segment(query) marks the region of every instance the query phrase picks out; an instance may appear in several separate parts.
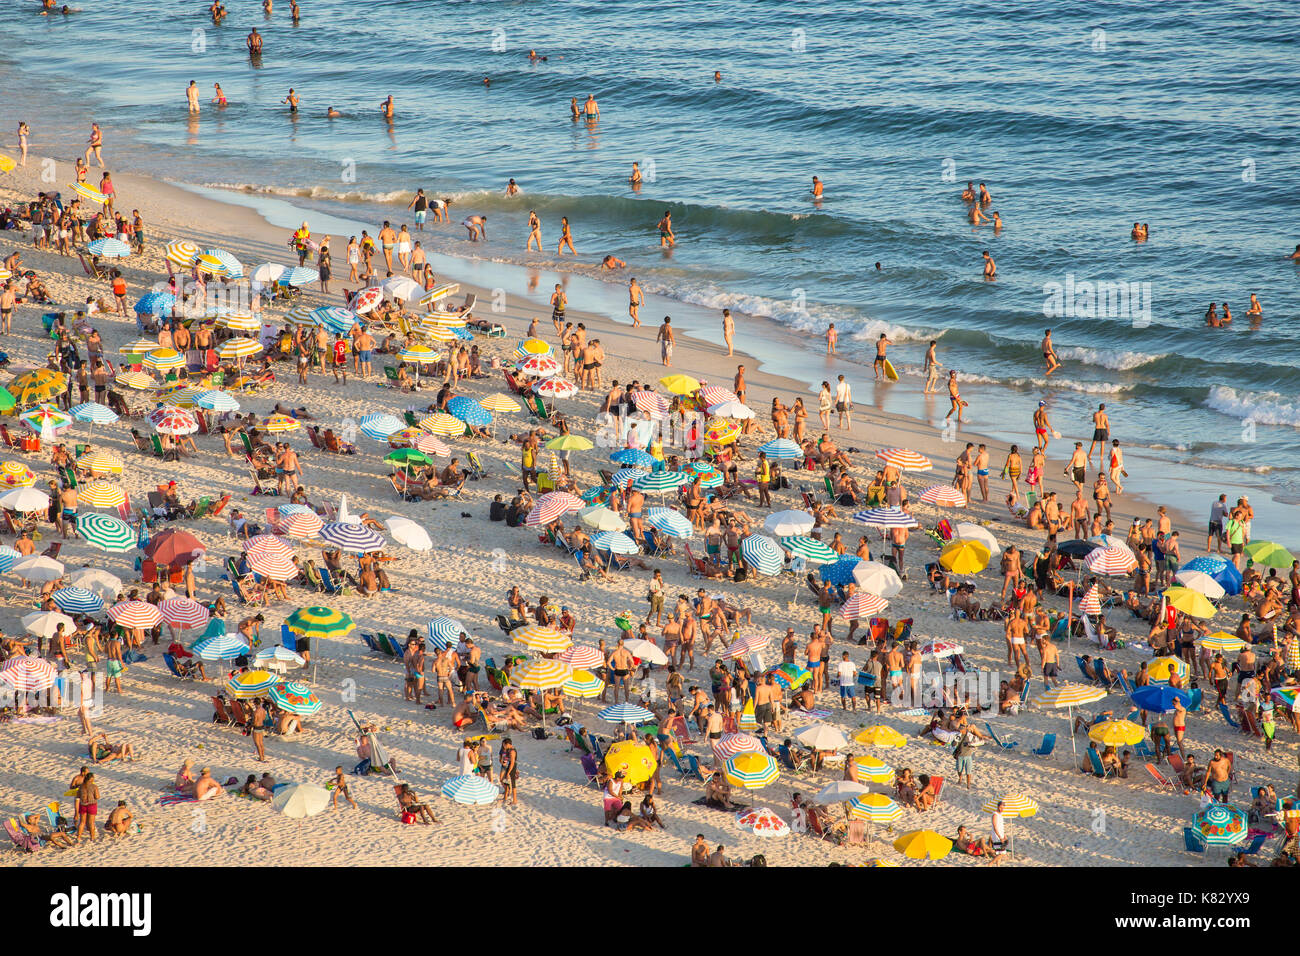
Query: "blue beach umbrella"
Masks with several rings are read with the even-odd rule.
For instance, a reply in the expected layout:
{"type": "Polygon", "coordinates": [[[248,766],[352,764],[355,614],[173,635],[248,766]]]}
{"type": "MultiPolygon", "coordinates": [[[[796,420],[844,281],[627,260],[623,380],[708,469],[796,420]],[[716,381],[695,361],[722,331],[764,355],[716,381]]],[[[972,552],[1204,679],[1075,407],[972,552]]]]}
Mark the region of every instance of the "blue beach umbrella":
{"type": "Polygon", "coordinates": [[[496,801],[502,792],[499,786],[476,774],[469,774],[452,778],[445,783],[441,789],[442,794],[456,803],[468,805],[487,805],[496,801]]]}
{"type": "Polygon", "coordinates": [[[138,314],[170,315],[176,301],[175,295],[166,291],[156,290],[145,294],[137,302],[134,307],[134,311],[138,314]]]}
{"type": "Polygon", "coordinates": [[[125,242],[115,238],[101,238],[90,242],[86,248],[92,255],[111,258],[125,258],[131,256],[131,247],[125,242]]]}
{"type": "Polygon", "coordinates": [[[639,547],[625,532],[608,531],[594,535],[591,539],[593,548],[599,551],[608,551],[613,555],[629,555],[639,553],[639,547]]]}
{"type": "Polygon", "coordinates": [[[766,453],[768,458],[782,460],[802,459],[804,455],[802,450],[794,441],[784,438],[776,438],[758,447],[758,451],[766,453]]]}
{"type": "Polygon", "coordinates": [[[822,565],[818,570],[821,580],[825,583],[843,586],[854,581],[853,570],[861,560],[855,556],[844,556],[835,562],[822,565]]]}
{"type": "Polygon", "coordinates": [[[1130,696],[1135,705],[1141,709],[1150,713],[1164,713],[1172,711],[1175,699],[1180,699],[1185,707],[1191,704],[1191,696],[1184,690],[1170,687],[1166,685],[1150,685],[1139,688],[1130,696]]]}
{"type": "MultiPolygon", "coordinates": [[[[220,633],[209,637],[205,637],[193,645],[191,651],[204,660],[234,660],[249,653],[251,647],[237,634],[220,633]]],[[[212,621],[220,621],[215,617],[212,621]]]]}
{"type": "Polygon", "coordinates": [[[683,539],[693,537],[694,531],[691,522],[681,513],[669,508],[657,507],[648,509],[646,520],[652,527],[669,536],[683,539]]]}
{"type": "Polygon", "coordinates": [[[747,564],[758,573],[773,576],[780,574],[783,567],[783,555],[780,547],[774,540],[763,535],[750,534],[740,542],[740,551],[747,564]]]}
{"type": "Polygon", "coordinates": [[[70,410],[73,418],[80,422],[101,425],[111,424],[119,420],[119,416],[108,407],[96,402],[87,402],[73,406],[70,410]]]}
{"type": "Polygon", "coordinates": [[[492,423],[492,415],[474,400],[464,396],[456,396],[447,401],[447,410],[449,414],[471,426],[485,426],[492,423]]]}
{"type": "Polygon", "coordinates": [[[11,547],[5,546],[0,546],[0,573],[6,573],[12,570],[13,564],[22,557],[21,553],[11,547]]]}
{"type": "Polygon", "coordinates": [[[651,720],[655,717],[654,713],[643,707],[624,702],[606,708],[598,712],[599,719],[612,723],[636,724],[651,720]]]}
{"type": "Polygon", "coordinates": [[[388,413],[379,413],[363,416],[359,423],[360,432],[377,441],[387,441],[389,435],[401,430],[405,427],[405,423],[388,413]]]}
{"type": "Polygon", "coordinates": [[[73,586],[67,586],[54,591],[50,596],[53,601],[60,610],[67,614],[91,614],[101,612],[104,607],[103,601],[94,593],[86,589],[73,586]]]}
{"type": "Polygon", "coordinates": [[[299,266],[287,270],[275,283],[282,286],[304,287],[319,279],[319,270],[299,266]]]}
{"type": "Polygon", "coordinates": [[[852,516],[852,520],[872,527],[889,528],[910,528],[918,525],[917,520],[909,514],[901,509],[892,507],[878,507],[856,513],[852,516]]]}
{"type": "Polygon", "coordinates": [[[610,454],[610,460],[623,465],[636,466],[647,468],[652,468],[658,460],[642,449],[626,448],[610,454]]]}
{"type": "Polygon", "coordinates": [[[469,633],[463,624],[457,620],[443,615],[427,622],[427,630],[430,640],[441,649],[457,644],[461,633],[469,633]]]}
{"type": "Polygon", "coordinates": [[[640,490],[650,492],[665,492],[674,490],[691,480],[689,476],[680,472],[663,471],[643,475],[634,481],[633,486],[640,490]]]}
{"type": "Polygon", "coordinates": [[[317,324],[336,334],[346,334],[356,324],[362,321],[356,312],[339,306],[325,306],[313,310],[310,314],[310,318],[317,324]]]}
{"type": "Polygon", "coordinates": [[[324,525],[318,537],[342,550],[354,553],[361,553],[379,550],[386,546],[386,542],[382,535],[370,528],[363,525],[346,522],[332,522],[324,525]]]}
{"type": "Polygon", "coordinates": [[[636,467],[625,467],[613,472],[611,486],[613,487],[622,488],[630,481],[641,477],[648,473],[644,470],[636,467]]]}

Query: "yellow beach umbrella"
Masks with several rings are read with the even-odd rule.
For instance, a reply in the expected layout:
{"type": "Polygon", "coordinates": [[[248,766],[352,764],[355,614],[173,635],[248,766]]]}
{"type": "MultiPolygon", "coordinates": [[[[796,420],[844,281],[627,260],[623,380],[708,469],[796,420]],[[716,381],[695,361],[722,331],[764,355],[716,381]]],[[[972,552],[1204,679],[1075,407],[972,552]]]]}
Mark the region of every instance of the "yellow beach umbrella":
{"type": "Polygon", "coordinates": [[[134,389],[143,390],[154,388],[157,384],[152,377],[143,372],[123,372],[114,377],[115,383],[134,389]]]}
{"type": "Polygon", "coordinates": [[[747,789],[759,789],[776,781],[780,775],[779,766],[774,758],[764,753],[742,753],[727,760],[724,765],[724,774],[730,784],[747,789]]]}
{"type": "Polygon", "coordinates": [[[83,504],[93,507],[114,508],[120,507],[126,501],[126,493],[120,484],[103,479],[99,479],[81,485],[79,491],[79,501],[83,504]]]}
{"type": "Polygon", "coordinates": [[[638,786],[649,780],[654,774],[657,764],[650,748],[643,743],[633,740],[627,740],[616,743],[609,748],[605,757],[605,767],[609,773],[614,774],[622,770],[625,774],[625,783],[630,786],[638,786]]]}
{"type": "Polygon", "coordinates": [[[63,374],[49,369],[37,369],[17,375],[8,386],[18,405],[22,406],[50,401],[68,389],[68,382],[63,374]]]}
{"type": "MultiPolygon", "coordinates": [[[[218,354],[221,359],[240,359],[256,355],[262,351],[261,343],[250,339],[240,337],[227,340],[218,350],[218,354]]],[[[146,365],[149,363],[146,358],[146,365]]]]}
{"type": "Polygon", "coordinates": [[[238,332],[261,332],[262,322],[249,313],[240,313],[236,312],[220,316],[216,321],[216,325],[238,332]]]}
{"type": "Polygon", "coordinates": [[[284,414],[275,414],[270,416],[264,421],[263,426],[268,432],[277,433],[282,433],[298,429],[301,426],[299,420],[288,415],[284,414]]]}
{"type": "Polygon", "coordinates": [[[1166,602],[1177,610],[1190,616],[1205,619],[1211,618],[1217,613],[1217,609],[1209,599],[1199,592],[1183,587],[1172,587],[1165,590],[1164,595],[1166,602]]]}
{"type": "Polygon", "coordinates": [[[1146,729],[1139,724],[1126,720],[1106,720],[1095,724],[1089,730],[1088,735],[1090,739],[1104,747],[1116,747],[1133,746],[1145,739],[1146,729]]]}
{"type": "Polygon", "coordinates": [[[700,383],[694,378],[684,374],[676,373],[661,378],[660,383],[667,389],[675,394],[683,395],[692,393],[700,388],[700,383]]]}
{"type": "Polygon", "coordinates": [[[86,453],[77,459],[77,465],[93,474],[121,474],[124,467],[123,459],[114,451],[103,449],[96,449],[86,453]]]}
{"type": "Polygon", "coordinates": [[[951,851],[953,845],[952,841],[931,830],[916,830],[905,834],[894,842],[894,848],[908,858],[940,860],[951,851]]]}
{"type": "Polygon", "coordinates": [[[226,688],[235,699],[252,699],[266,695],[282,678],[265,670],[250,670],[239,674],[227,681],[226,688]]]}
{"type": "Polygon", "coordinates": [[[872,746],[885,747],[895,747],[900,748],[906,745],[906,738],[896,730],[884,725],[873,725],[865,728],[854,736],[854,740],[860,743],[872,746]]]}
{"type": "Polygon", "coordinates": [[[144,356],[142,363],[145,368],[157,371],[168,371],[184,367],[186,363],[185,357],[175,350],[170,348],[156,348],[144,356]]]}
{"type": "Polygon", "coordinates": [[[993,813],[998,811],[1000,802],[1002,805],[1001,813],[1005,816],[1021,818],[1026,818],[1034,816],[1038,813],[1039,805],[1034,799],[1024,794],[1013,794],[999,800],[991,799],[983,805],[982,812],[987,813],[993,813]]]}
{"type": "Polygon", "coordinates": [[[228,266],[218,257],[209,253],[202,253],[195,257],[195,263],[200,271],[215,276],[223,276],[228,274],[229,270],[228,266]]]}
{"type": "Polygon", "coordinates": [[[0,172],[12,172],[16,167],[16,161],[7,155],[0,154],[0,172]]]}
{"type": "Polygon", "coordinates": [[[516,629],[511,632],[511,639],[538,653],[561,653],[570,647],[573,642],[567,634],[552,627],[538,624],[531,624],[516,629]]]}
{"type": "Polygon", "coordinates": [[[975,574],[985,569],[990,561],[991,553],[988,547],[981,542],[970,540],[957,540],[946,546],[940,556],[940,564],[947,570],[956,574],[975,574]]]}
{"type": "Polygon", "coordinates": [[[569,680],[572,674],[571,668],[559,661],[548,659],[536,659],[524,663],[514,668],[511,674],[511,681],[522,689],[529,690],[540,690],[560,687],[569,680]]]}
{"type": "Polygon", "coordinates": [[[166,260],[174,265],[187,269],[193,266],[200,252],[199,245],[187,240],[176,240],[165,245],[164,253],[166,260]]]}
{"type": "Polygon", "coordinates": [[[1151,660],[1148,665],[1148,674],[1152,683],[1162,684],[1168,683],[1172,675],[1177,674],[1180,678],[1187,679],[1189,671],[1188,665],[1180,658],[1172,656],[1161,656],[1151,660]]]}
{"type": "Polygon", "coordinates": [[[35,484],[37,477],[34,472],[23,463],[15,461],[7,461],[0,465],[0,487],[9,488],[30,487],[35,484]]]}
{"type": "Polygon", "coordinates": [[[131,356],[142,357],[152,351],[159,348],[159,344],[155,341],[149,339],[141,338],[131,343],[121,346],[118,350],[120,354],[131,356]]]}
{"type": "Polygon", "coordinates": [[[521,405],[508,395],[498,392],[479,401],[480,406],[493,413],[506,413],[520,411],[521,405]]]}
{"type": "Polygon", "coordinates": [[[433,434],[446,436],[461,435],[465,432],[465,423],[449,414],[441,412],[437,412],[419,421],[420,427],[433,434]]]}
{"type": "Polygon", "coordinates": [[[859,777],[876,782],[891,783],[895,780],[895,769],[877,758],[870,756],[858,756],[853,758],[859,777]]]}
{"type": "Polygon", "coordinates": [[[1225,653],[1242,649],[1245,645],[1245,641],[1239,637],[1224,631],[1219,631],[1209,635],[1201,640],[1201,645],[1212,650],[1225,653]]]}

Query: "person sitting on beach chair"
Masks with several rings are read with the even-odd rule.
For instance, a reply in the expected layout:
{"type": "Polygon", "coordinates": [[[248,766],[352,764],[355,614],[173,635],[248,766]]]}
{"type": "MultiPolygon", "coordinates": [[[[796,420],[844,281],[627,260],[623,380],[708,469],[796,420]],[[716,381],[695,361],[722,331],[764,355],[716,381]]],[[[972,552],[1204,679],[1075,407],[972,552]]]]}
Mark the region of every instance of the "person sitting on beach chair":
{"type": "Polygon", "coordinates": [[[426,804],[422,803],[414,790],[407,783],[395,784],[396,795],[403,818],[410,816],[424,825],[435,824],[439,822],[426,804]]]}

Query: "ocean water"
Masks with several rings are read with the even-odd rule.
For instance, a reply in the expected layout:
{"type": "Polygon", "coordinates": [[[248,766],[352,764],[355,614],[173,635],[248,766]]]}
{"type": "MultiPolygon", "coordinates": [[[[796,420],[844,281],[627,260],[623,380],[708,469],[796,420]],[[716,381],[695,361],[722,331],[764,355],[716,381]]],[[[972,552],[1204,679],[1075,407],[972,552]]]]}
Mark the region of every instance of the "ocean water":
{"type": "MultiPolygon", "coordinates": [[[[425,233],[425,245],[446,254],[600,275],[594,267],[605,253],[622,257],[647,290],[703,308],[759,314],[807,335],[806,379],[822,379],[821,336],[834,321],[845,358],[868,362],[883,331],[900,372],[915,371],[932,337],[946,367],[959,370],[977,428],[1024,441],[1037,398],[1074,431],[1106,401],[1116,436],[1163,464],[1207,466],[1300,503],[1300,270],[1284,257],[1300,240],[1299,14],[1287,4],[968,4],[721,0],[559,3],[304,0],[300,26],[291,25],[285,0],[266,19],[257,0],[228,0],[229,19],[214,28],[201,0],[148,9],[132,0],[87,0],[74,17],[38,18],[34,1],[0,6],[0,129],[8,145],[19,117],[32,124],[33,154],[69,155],[95,117],[106,127],[108,163],[192,185],[264,195],[364,222],[412,221],[402,209],[416,187],[454,200],[452,215],[487,214],[490,241],[470,245],[458,225],[425,233]],[[1006,228],[971,227],[958,196],[967,179],[986,183],[1006,228]],[[593,93],[602,107],[599,124],[570,121],[568,99],[593,93]],[[1038,341],[1049,326],[1065,367],[1047,380],[1038,341]],[[545,253],[523,252],[529,208],[542,217],[545,253]],[[1204,326],[1208,303],[1229,301],[1236,319],[1229,330],[1204,326]],[[569,216],[579,256],[556,257],[559,216],[569,216]],[[679,244],[666,255],[653,227],[669,208],[679,244]],[[183,88],[197,79],[205,106],[197,122],[186,116],[183,88]],[[253,25],[266,37],[261,63],[250,64],[243,39],[253,25]],[[1055,287],[1076,290],[1067,307],[1045,315],[1055,287]],[[1151,241],[1138,245],[1127,238],[1133,221],[1150,223],[1151,241]],[[982,249],[996,257],[998,281],[981,280],[982,249]],[[384,95],[395,96],[397,119],[386,125],[377,109],[384,95]],[[279,104],[291,86],[303,100],[296,118],[279,104]],[[206,102],[219,81],[231,103],[220,112],[206,102]],[[1262,322],[1245,315],[1251,291],[1264,303],[1262,322]],[[634,160],[647,177],[638,193],[626,181],[634,160]],[[113,145],[126,133],[141,146],[125,157],[113,145]],[[808,194],[813,174],[827,184],[820,204],[808,194]],[[1112,284],[1111,296],[1089,297],[1087,282],[1112,284]],[[506,199],[510,176],[525,193],[506,199]]],[[[911,413],[941,417],[947,405],[923,406],[911,385],[911,413]]]]}

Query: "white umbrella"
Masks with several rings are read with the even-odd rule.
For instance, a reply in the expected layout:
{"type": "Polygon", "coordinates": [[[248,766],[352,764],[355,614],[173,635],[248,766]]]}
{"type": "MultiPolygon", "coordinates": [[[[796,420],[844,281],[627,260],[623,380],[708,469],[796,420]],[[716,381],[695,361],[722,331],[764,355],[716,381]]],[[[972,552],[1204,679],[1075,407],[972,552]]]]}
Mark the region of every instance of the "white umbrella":
{"type": "Polygon", "coordinates": [[[24,487],[11,490],[0,496],[0,507],[21,513],[43,511],[49,507],[50,499],[47,493],[33,487],[24,487]]]}
{"type": "Polygon", "coordinates": [[[65,574],[65,568],[63,564],[51,558],[41,555],[33,555],[22,559],[14,564],[12,572],[24,580],[42,582],[57,580],[65,574]]]}
{"type": "Polygon", "coordinates": [[[409,277],[401,276],[395,276],[385,281],[382,286],[386,295],[390,298],[400,299],[405,302],[410,301],[422,292],[422,287],[409,277]]]}
{"type": "Polygon", "coordinates": [[[272,808],[291,818],[300,819],[316,815],[326,810],[330,802],[330,792],[317,784],[289,784],[276,793],[272,801],[272,808]]]}
{"type": "Polygon", "coordinates": [[[250,277],[251,282],[266,285],[275,283],[288,271],[286,266],[269,262],[258,266],[252,273],[250,277]]]}
{"type": "Polygon", "coordinates": [[[1176,580],[1185,587],[1197,591],[1212,601],[1221,599],[1226,595],[1225,589],[1216,580],[1206,573],[1195,570],[1181,570],[1175,576],[1176,580]]]}
{"type": "Polygon", "coordinates": [[[52,638],[56,632],[59,624],[63,624],[66,632],[71,635],[76,629],[76,623],[72,618],[65,614],[53,611],[35,612],[23,616],[21,620],[24,627],[28,632],[46,639],[52,638]]]}
{"type": "Polygon", "coordinates": [[[584,526],[597,531],[624,531],[628,527],[627,523],[620,514],[602,505],[592,506],[579,512],[579,518],[584,526]]]}
{"type": "Polygon", "coordinates": [[[665,653],[656,645],[651,642],[639,639],[624,640],[624,647],[636,657],[643,661],[659,665],[667,665],[669,661],[665,653]]]}
{"type": "Polygon", "coordinates": [[[839,780],[831,783],[822,789],[815,797],[815,802],[822,804],[827,804],[847,802],[857,796],[871,792],[867,786],[858,782],[845,780],[839,780]]]}
{"type": "Polygon", "coordinates": [[[997,540],[989,530],[980,525],[964,522],[956,525],[953,530],[955,538],[959,540],[967,540],[980,542],[988,548],[991,556],[997,556],[1002,550],[997,540]]]}
{"type": "Polygon", "coordinates": [[[853,576],[860,589],[884,598],[890,598],[900,593],[903,588],[902,582],[895,569],[876,561],[860,561],[853,569],[853,576]]]}
{"type": "Polygon", "coordinates": [[[69,580],[72,585],[88,590],[100,597],[106,604],[115,601],[122,588],[123,583],[120,578],[106,571],[95,568],[84,568],[70,574],[69,580]]]}
{"type": "Polygon", "coordinates": [[[716,417],[736,419],[741,420],[754,418],[755,414],[751,408],[741,402],[728,400],[709,407],[708,410],[710,414],[716,417]]]}
{"type": "Polygon", "coordinates": [[[786,537],[807,534],[812,530],[815,524],[815,518],[806,511],[798,510],[785,510],[769,515],[764,522],[764,530],[775,537],[786,537]]]}
{"type": "Polygon", "coordinates": [[[432,550],[433,544],[427,531],[420,525],[411,519],[396,515],[386,519],[385,523],[394,541],[415,551],[427,551],[432,550]]]}
{"type": "Polygon", "coordinates": [[[816,750],[825,751],[837,750],[848,746],[848,740],[841,730],[831,725],[823,723],[814,723],[795,732],[794,737],[802,743],[816,750]]]}

